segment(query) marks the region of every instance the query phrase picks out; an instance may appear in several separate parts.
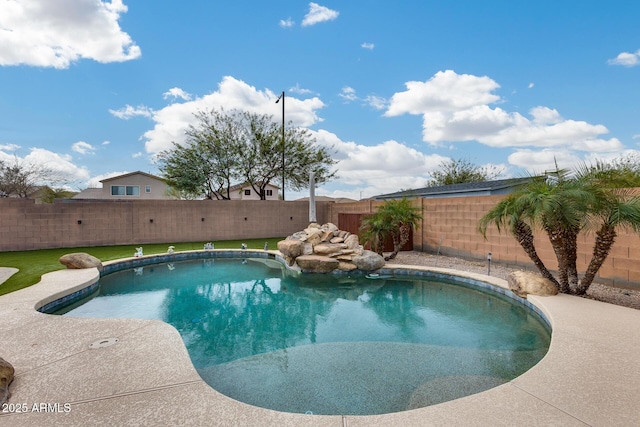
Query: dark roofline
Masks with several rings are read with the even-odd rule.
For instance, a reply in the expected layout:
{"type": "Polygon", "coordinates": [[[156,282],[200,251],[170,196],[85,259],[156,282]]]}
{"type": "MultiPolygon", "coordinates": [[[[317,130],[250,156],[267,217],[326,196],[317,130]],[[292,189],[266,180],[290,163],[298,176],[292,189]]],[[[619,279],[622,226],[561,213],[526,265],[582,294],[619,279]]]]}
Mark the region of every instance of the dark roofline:
{"type": "Polygon", "coordinates": [[[499,190],[522,185],[530,181],[534,177],[526,177],[524,178],[512,178],[500,180],[468,183],[453,184],[402,191],[375,196],[374,199],[381,199],[405,197],[414,197],[430,195],[452,194],[499,190]]]}
{"type": "Polygon", "coordinates": [[[136,175],[142,175],[158,180],[165,182],[167,181],[164,178],[140,171],[136,171],[134,172],[128,173],[104,179],[99,181],[103,183],[106,182],[113,180],[131,176],[136,175]]]}

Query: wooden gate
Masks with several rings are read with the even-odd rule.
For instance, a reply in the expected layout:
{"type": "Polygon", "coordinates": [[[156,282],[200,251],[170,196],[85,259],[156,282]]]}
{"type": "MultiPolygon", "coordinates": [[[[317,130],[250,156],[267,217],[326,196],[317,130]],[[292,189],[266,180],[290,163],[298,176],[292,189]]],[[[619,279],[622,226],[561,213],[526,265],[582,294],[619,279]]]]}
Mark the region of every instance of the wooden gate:
{"type": "MultiPolygon", "coordinates": [[[[353,234],[360,235],[359,229],[364,218],[371,214],[363,213],[338,213],[338,222],[337,227],[341,230],[347,231],[353,234]]],[[[401,249],[401,251],[409,251],[413,250],[413,231],[411,228],[409,235],[409,240],[401,249]]],[[[384,252],[393,252],[393,242],[391,238],[384,240],[383,249],[384,252]]]]}

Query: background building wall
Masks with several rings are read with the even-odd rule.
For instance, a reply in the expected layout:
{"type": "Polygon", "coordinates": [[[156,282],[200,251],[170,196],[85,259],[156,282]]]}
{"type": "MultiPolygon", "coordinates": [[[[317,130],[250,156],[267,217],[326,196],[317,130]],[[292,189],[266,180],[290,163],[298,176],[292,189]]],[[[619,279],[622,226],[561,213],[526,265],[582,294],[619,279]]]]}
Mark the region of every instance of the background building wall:
{"type": "Polygon", "coordinates": [[[102,196],[105,199],[112,200],[116,199],[135,200],[154,199],[156,200],[161,199],[168,200],[172,198],[167,193],[169,186],[163,181],[150,176],[138,173],[134,173],[103,181],[102,196]],[[112,186],[139,186],[139,194],[135,196],[115,196],[111,194],[112,186]],[[146,193],[146,186],[150,186],[150,192],[146,193]]]}

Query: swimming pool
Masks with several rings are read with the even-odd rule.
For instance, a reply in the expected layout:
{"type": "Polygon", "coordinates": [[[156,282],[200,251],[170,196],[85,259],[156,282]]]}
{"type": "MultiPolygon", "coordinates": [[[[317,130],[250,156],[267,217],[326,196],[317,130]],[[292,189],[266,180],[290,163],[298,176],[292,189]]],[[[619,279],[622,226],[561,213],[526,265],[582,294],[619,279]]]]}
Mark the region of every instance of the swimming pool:
{"type": "Polygon", "coordinates": [[[100,281],[99,294],[65,314],[69,316],[107,317],[131,317],[163,320],[178,329],[202,378],[218,391],[243,402],[282,411],[321,414],[379,414],[425,406],[479,392],[506,382],[527,370],[543,357],[549,346],[549,328],[537,313],[503,295],[467,284],[402,275],[369,279],[362,275],[288,275],[281,263],[272,260],[247,258],[243,259],[206,259],[149,265],[106,275],[100,281]]]}

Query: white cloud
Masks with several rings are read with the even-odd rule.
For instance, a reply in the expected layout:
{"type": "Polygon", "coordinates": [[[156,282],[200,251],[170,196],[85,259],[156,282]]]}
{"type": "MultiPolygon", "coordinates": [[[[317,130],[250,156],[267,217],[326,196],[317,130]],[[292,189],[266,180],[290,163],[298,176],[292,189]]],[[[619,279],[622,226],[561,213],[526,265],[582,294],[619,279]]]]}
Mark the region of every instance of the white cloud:
{"type": "Polygon", "coordinates": [[[349,102],[353,101],[358,100],[358,97],[356,96],[356,92],[354,88],[347,86],[344,86],[339,94],[340,97],[349,102]]]}
{"type": "Polygon", "coordinates": [[[406,83],[407,90],[393,95],[385,116],[396,116],[407,113],[412,114],[422,114],[430,112],[452,112],[496,102],[501,98],[491,93],[500,87],[497,83],[488,77],[481,77],[465,74],[460,75],[451,70],[437,72],[432,78],[425,82],[411,81],[406,83]]]}
{"type": "Polygon", "coordinates": [[[83,58],[90,59],[103,63],[127,61],[140,57],[141,51],[129,35],[120,28],[118,21],[121,15],[128,10],[121,0],[104,1],[88,0],[35,0],[25,1],[5,0],[0,3],[0,65],[25,65],[63,69],[68,68],[71,63],[83,58]]]}
{"type": "Polygon", "coordinates": [[[141,152],[137,152],[133,154],[132,153],[132,158],[138,158],[143,156],[143,153],[141,152]]]}
{"type": "Polygon", "coordinates": [[[609,65],[620,65],[628,67],[632,67],[640,64],[640,50],[638,50],[634,53],[624,52],[620,53],[617,57],[608,61],[609,65]]]}
{"type": "Polygon", "coordinates": [[[14,144],[0,144],[0,151],[16,151],[20,148],[22,148],[18,145],[14,144]]]}
{"type": "Polygon", "coordinates": [[[136,107],[127,104],[125,107],[116,110],[108,109],[109,113],[116,117],[124,120],[128,120],[134,117],[140,116],[149,118],[153,117],[154,111],[150,108],[143,105],[140,105],[136,107]]]}
{"type": "Polygon", "coordinates": [[[16,160],[24,163],[28,165],[33,165],[45,168],[53,173],[57,179],[61,179],[71,182],[76,182],[85,180],[89,178],[89,172],[87,168],[75,165],[71,156],[58,154],[42,148],[32,148],[29,153],[23,158],[12,156],[9,158],[3,157],[0,151],[0,159],[9,160],[16,160]]]}
{"type": "Polygon", "coordinates": [[[95,147],[88,143],[83,141],[78,141],[72,145],[72,150],[76,152],[84,155],[87,154],[93,154],[95,151],[95,147]]]}
{"type": "Polygon", "coordinates": [[[578,156],[566,149],[545,149],[541,150],[519,149],[508,157],[509,164],[523,168],[532,174],[555,170],[557,161],[558,168],[570,168],[582,161],[578,156]]]}
{"type": "Polygon", "coordinates": [[[530,113],[533,117],[533,121],[534,123],[543,125],[548,124],[554,124],[561,123],[563,120],[557,110],[545,107],[539,106],[530,110],[530,113]]]}
{"type": "Polygon", "coordinates": [[[430,174],[439,167],[440,163],[448,158],[435,154],[427,155],[396,141],[391,140],[372,146],[361,145],[354,142],[345,142],[340,140],[338,136],[325,130],[311,131],[318,144],[327,148],[335,153],[333,157],[340,162],[336,166],[338,171],[340,186],[349,193],[342,193],[344,197],[359,198],[359,193],[363,187],[371,190],[368,196],[397,191],[402,188],[417,188],[424,187],[429,180],[430,174]]]}
{"type": "Polygon", "coordinates": [[[99,181],[117,176],[123,175],[131,172],[129,171],[113,171],[115,172],[110,172],[91,177],[91,178],[86,181],[86,188],[102,188],[103,184],[99,181]]]}
{"type": "Polygon", "coordinates": [[[535,85],[532,81],[530,84],[529,82],[528,88],[530,89],[534,87],[535,85]]]}
{"type": "Polygon", "coordinates": [[[279,26],[283,28],[289,28],[294,26],[295,24],[295,23],[290,17],[285,20],[280,20],[279,22],[279,26]]]}
{"type": "Polygon", "coordinates": [[[102,146],[103,145],[105,146],[110,144],[111,142],[107,140],[106,140],[102,142],[102,146]]]}
{"type": "Polygon", "coordinates": [[[356,95],[356,90],[349,86],[345,86],[338,95],[348,103],[356,101],[362,101],[362,103],[371,107],[377,110],[383,110],[387,105],[387,101],[385,98],[375,95],[369,95],[364,98],[361,98],[356,95]]]}
{"type": "MultiPolygon", "coordinates": [[[[200,111],[223,108],[226,110],[239,109],[262,114],[271,114],[280,122],[282,113],[281,104],[274,104],[278,95],[267,89],[263,91],[227,75],[219,84],[217,90],[205,96],[197,97],[190,101],[176,102],[161,109],[153,112],[154,127],[143,135],[147,153],[155,154],[172,147],[172,142],[180,143],[184,141],[184,133],[190,124],[195,124],[194,114],[200,111]]],[[[297,126],[310,126],[323,120],[317,115],[316,110],[324,107],[324,103],[317,97],[302,100],[287,95],[285,109],[285,120],[297,126]]]]}
{"type": "Polygon", "coordinates": [[[361,47],[365,49],[372,50],[375,48],[375,44],[371,43],[366,43],[366,42],[361,44],[361,47]]]}
{"type": "Polygon", "coordinates": [[[187,101],[192,99],[192,95],[188,93],[177,87],[173,87],[175,88],[168,89],[170,90],[164,93],[163,94],[163,98],[166,99],[172,98],[173,99],[178,99],[187,100],[187,101]]]}
{"type": "MultiPolygon", "coordinates": [[[[623,145],[616,137],[606,140],[599,137],[609,131],[604,125],[595,125],[582,121],[564,119],[557,110],[542,106],[534,107],[529,111],[530,119],[517,112],[509,112],[501,108],[489,106],[502,100],[492,92],[500,87],[496,82],[489,78],[470,75],[459,75],[452,70],[437,73],[426,82],[408,82],[406,91],[394,94],[385,115],[394,116],[407,113],[423,115],[423,140],[433,145],[438,145],[445,142],[477,141],[491,147],[512,147],[518,149],[527,147],[553,148],[557,150],[572,150],[592,152],[609,152],[622,149],[623,145]]],[[[524,151],[518,151],[515,161],[521,158],[524,151]]]]}
{"type": "Polygon", "coordinates": [[[339,13],[338,11],[332,10],[326,7],[313,2],[309,3],[309,12],[305,15],[301,25],[304,26],[309,26],[317,24],[323,22],[334,20],[338,17],[339,13]]]}
{"type": "Polygon", "coordinates": [[[387,101],[385,98],[373,95],[369,95],[364,99],[367,104],[377,110],[381,110],[385,109],[387,105],[387,101]]]}
{"type": "Polygon", "coordinates": [[[300,83],[296,83],[296,86],[290,88],[289,91],[290,92],[302,95],[308,95],[313,93],[313,91],[308,89],[301,88],[299,84],[300,83]]]}

